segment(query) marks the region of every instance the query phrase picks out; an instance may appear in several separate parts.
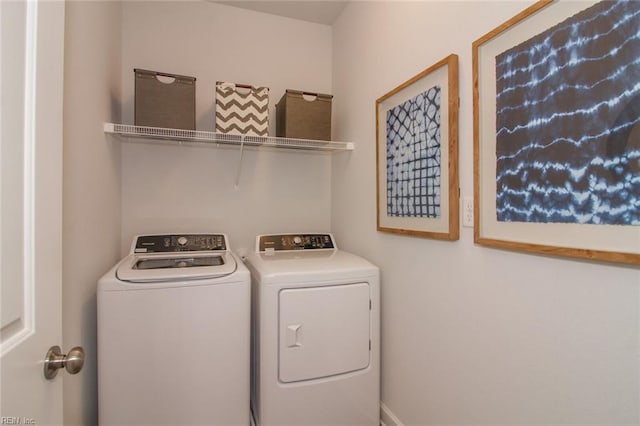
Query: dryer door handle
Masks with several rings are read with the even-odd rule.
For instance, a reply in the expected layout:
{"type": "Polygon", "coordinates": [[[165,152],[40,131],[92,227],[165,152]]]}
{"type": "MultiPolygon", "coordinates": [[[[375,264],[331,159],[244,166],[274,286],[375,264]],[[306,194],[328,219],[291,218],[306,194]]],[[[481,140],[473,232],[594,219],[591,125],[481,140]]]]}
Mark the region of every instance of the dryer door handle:
{"type": "Polygon", "coordinates": [[[302,335],[301,324],[294,324],[292,325],[288,325],[286,329],[286,341],[287,347],[301,347],[302,345],[301,338],[302,340],[302,335]]]}

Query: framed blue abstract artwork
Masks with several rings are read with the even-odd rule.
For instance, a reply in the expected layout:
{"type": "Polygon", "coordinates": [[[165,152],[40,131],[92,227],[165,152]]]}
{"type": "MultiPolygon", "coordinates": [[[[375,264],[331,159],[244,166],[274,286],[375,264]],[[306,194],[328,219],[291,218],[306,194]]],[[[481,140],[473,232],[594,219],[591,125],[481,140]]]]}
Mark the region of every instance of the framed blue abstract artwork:
{"type": "Polygon", "coordinates": [[[542,0],[536,3],[475,42],[473,48],[474,118],[474,239],[477,244],[540,253],[640,265],[640,2],[623,0],[587,2],[542,0]]]}
{"type": "Polygon", "coordinates": [[[405,234],[447,240],[459,239],[458,176],[458,56],[452,54],[422,72],[381,97],[376,102],[377,168],[377,227],[379,231],[405,234]]]}

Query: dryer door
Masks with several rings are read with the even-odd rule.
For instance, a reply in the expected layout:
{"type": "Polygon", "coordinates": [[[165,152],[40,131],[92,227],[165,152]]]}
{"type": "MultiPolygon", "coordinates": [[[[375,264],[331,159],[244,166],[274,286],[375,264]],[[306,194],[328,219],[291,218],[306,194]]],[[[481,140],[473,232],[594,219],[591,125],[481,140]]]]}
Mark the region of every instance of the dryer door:
{"type": "Polygon", "coordinates": [[[367,368],[370,362],[370,290],[368,282],[354,284],[288,289],[281,290],[279,297],[279,380],[284,383],[302,381],[337,375],[367,368]]]}

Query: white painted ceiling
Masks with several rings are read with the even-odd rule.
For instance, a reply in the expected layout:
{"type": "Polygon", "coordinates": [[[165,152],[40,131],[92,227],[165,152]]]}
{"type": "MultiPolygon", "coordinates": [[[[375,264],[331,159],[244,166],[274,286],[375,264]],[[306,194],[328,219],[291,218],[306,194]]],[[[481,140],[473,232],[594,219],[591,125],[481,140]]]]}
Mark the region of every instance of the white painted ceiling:
{"type": "Polygon", "coordinates": [[[214,1],[218,3],[251,10],[280,16],[328,25],[332,25],[335,21],[346,5],[347,1],[327,0],[323,1],[307,0],[287,0],[283,1],[261,0],[256,1],[242,0],[232,0],[228,1],[214,1]]]}

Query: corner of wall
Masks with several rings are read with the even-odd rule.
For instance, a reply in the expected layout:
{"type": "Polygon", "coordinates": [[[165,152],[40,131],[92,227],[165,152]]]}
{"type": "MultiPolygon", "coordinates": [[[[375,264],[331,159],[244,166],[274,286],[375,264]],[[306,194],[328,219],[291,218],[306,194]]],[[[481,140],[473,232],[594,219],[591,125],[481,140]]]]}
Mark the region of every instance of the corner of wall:
{"type": "Polygon", "coordinates": [[[97,424],[96,285],[99,278],[120,256],[121,187],[120,182],[120,143],[108,139],[103,132],[103,122],[118,119],[121,92],[120,59],[121,2],[66,2],[65,31],[63,218],[63,344],[65,348],[79,345],[85,347],[86,359],[83,371],[76,377],[69,377],[64,381],[63,410],[64,425],[80,425],[97,424]]]}

